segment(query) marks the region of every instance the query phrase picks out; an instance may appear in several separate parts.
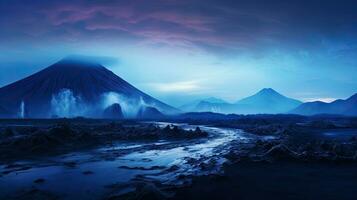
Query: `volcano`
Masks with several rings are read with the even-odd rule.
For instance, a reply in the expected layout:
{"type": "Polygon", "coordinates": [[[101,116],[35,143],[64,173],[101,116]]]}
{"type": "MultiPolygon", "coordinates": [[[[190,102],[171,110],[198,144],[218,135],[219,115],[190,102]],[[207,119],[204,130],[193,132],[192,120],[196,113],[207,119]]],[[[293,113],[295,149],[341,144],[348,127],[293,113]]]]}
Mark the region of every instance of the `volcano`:
{"type": "Polygon", "coordinates": [[[286,97],[278,92],[271,88],[264,88],[253,95],[240,100],[236,104],[236,108],[242,112],[240,113],[249,114],[270,114],[285,113],[299,106],[302,102],[298,100],[286,97]]]}
{"type": "Polygon", "coordinates": [[[130,109],[134,113],[139,110],[141,104],[149,105],[166,114],[172,114],[178,112],[178,110],[146,94],[133,86],[100,64],[80,57],[68,57],[34,74],[6,86],[0,88],[0,105],[5,109],[11,113],[11,117],[16,117],[21,110],[26,109],[27,117],[41,117],[62,116],[66,117],[74,115],[96,117],[96,113],[99,113],[97,109],[106,109],[102,106],[118,103],[122,106],[124,111],[130,109]],[[121,98],[112,98],[113,94],[121,98]]]}

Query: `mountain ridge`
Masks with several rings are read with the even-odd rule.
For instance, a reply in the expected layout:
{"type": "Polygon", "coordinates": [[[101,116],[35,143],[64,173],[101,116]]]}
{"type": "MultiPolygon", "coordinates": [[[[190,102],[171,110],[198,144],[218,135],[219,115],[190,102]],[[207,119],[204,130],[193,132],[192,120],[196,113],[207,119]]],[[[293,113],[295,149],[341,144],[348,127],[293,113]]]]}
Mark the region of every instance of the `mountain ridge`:
{"type": "Polygon", "coordinates": [[[329,114],[353,115],[357,115],[357,93],[355,93],[355,94],[344,100],[342,99],[338,99],[330,103],[323,102],[321,101],[307,102],[302,104],[296,108],[290,111],[289,113],[305,115],[329,114]]]}
{"type": "Polygon", "coordinates": [[[217,112],[229,114],[231,113],[242,114],[272,114],[283,113],[287,112],[296,107],[302,103],[301,101],[295,99],[289,98],[279,93],[271,88],[263,88],[256,93],[250,96],[243,98],[239,100],[234,103],[229,103],[225,102],[221,103],[209,102],[202,100],[194,106],[190,105],[192,109],[187,111],[206,112],[217,112]]]}
{"type": "Polygon", "coordinates": [[[202,104],[219,103],[227,103],[227,102],[219,98],[213,97],[209,97],[207,98],[199,99],[182,105],[178,107],[180,109],[184,111],[191,111],[196,110],[194,111],[199,111],[201,106],[199,105],[202,104]]]}

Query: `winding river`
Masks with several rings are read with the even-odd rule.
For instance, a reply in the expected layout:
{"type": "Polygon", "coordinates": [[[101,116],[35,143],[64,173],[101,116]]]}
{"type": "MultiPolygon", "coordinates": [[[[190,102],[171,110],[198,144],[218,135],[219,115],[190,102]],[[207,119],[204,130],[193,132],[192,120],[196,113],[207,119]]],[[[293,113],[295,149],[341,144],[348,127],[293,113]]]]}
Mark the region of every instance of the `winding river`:
{"type": "MultiPolygon", "coordinates": [[[[203,126],[199,126],[204,131],[209,133],[208,138],[182,141],[177,141],[165,140],[152,142],[122,142],[88,151],[84,152],[76,152],[55,157],[45,158],[34,161],[22,161],[17,163],[24,167],[9,173],[4,173],[0,178],[0,199],[9,198],[16,194],[19,194],[36,189],[58,195],[62,199],[100,199],[106,196],[123,194],[135,190],[134,185],[138,183],[158,182],[164,185],[173,186],[183,184],[188,184],[191,176],[220,172],[220,168],[225,161],[223,155],[228,152],[232,141],[238,141],[242,143],[246,143],[256,139],[257,136],[246,133],[238,129],[232,129],[203,126]]],[[[195,129],[197,126],[182,124],[174,124],[181,128],[186,129],[195,129]]],[[[168,125],[168,123],[158,122],[154,123],[162,127],[168,125]]],[[[5,172],[7,166],[0,166],[0,171],[5,172]]]]}

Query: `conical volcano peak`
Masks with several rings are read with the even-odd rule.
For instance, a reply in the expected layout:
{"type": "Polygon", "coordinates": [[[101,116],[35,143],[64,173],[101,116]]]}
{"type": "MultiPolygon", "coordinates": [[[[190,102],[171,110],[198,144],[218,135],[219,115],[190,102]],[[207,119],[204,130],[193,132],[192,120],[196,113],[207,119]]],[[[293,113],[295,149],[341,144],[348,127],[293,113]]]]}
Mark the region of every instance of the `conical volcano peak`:
{"type": "Polygon", "coordinates": [[[252,96],[250,96],[245,98],[237,102],[237,104],[245,105],[244,109],[248,110],[248,113],[281,113],[286,112],[296,107],[301,104],[301,102],[297,100],[286,97],[271,88],[264,88],[252,96]]]}
{"type": "Polygon", "coordinates": [[[55,67],[72,67],[91,68],[102,68],[103,66],[97,61],[95,57],[86,56],[76,55],[72,55],[64,58],[53,65],[55,67]]]}
{"type": "Polygon", "coordinates": [[[271,88],[264,88],[257,93],[259,94],[269,95],[276,94],[274,95],[279,94],[280,95],[278,92],[271,88]]]}

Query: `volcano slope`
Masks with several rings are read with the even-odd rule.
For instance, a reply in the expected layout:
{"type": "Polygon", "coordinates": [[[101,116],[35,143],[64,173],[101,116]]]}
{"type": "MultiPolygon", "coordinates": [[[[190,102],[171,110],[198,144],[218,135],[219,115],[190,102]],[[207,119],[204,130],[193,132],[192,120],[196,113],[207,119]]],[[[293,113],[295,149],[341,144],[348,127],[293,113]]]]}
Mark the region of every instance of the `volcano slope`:
{"type": "Polygon", "coordinates": [[[68,57],[34,74],[6,86],[0,88],[0,105],[10,113],[8,117],[18,117],[20,113],[26,113],[27,117],[46,118],[55,115],[62,115],[65,117],[72,117],[75,115],[97,117],[99,107],[108,99],[113,101],[113,95],[116,102],[110,102],[128,105],[127,107],[138,110],[140,105],[149,105],[156,108],[161,112],[167,114],[176,113],[178,110],[152,97],[136,88],[100,64],[95,62],[75,57],[68,57]],[[70,113],[72,116],[65,116],[70,113]]]}

